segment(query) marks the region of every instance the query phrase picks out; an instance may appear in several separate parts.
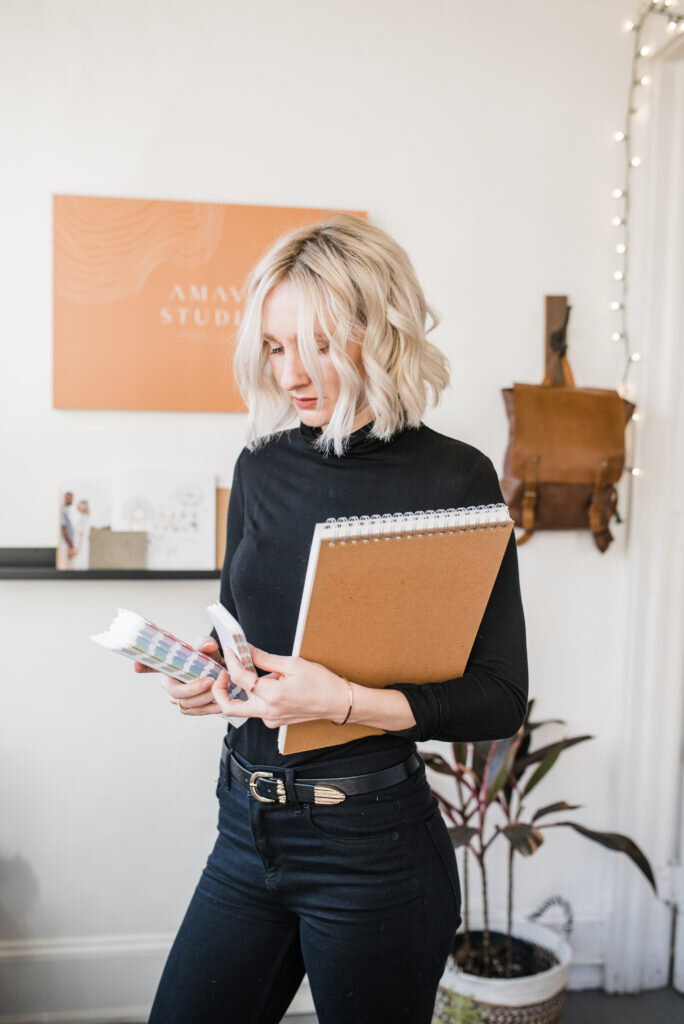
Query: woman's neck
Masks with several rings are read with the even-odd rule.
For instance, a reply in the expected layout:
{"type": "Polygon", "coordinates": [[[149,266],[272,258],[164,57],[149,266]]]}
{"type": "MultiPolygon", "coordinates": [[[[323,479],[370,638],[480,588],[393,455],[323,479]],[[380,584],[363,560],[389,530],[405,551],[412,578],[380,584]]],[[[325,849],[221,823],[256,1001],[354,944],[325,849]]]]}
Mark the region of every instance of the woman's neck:
{"type": "Polygon", "coordinates": [[[355,432],[373,421],[373,415],[369,406],[365,406],[362,410],[357,413],[352,424],[351,433],[355,432]]]}

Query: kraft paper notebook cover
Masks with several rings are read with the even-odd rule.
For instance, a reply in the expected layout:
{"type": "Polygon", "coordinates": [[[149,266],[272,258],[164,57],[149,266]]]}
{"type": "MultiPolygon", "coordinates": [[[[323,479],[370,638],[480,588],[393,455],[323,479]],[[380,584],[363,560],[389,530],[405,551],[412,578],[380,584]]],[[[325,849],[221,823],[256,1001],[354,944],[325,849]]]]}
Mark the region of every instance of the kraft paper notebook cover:
{"type": "MultiPolygon", "coordinates": [[[[513,527],[506,505],[497,505],[335,520],[315,526],[293,650],[293,654],[322,664],[337,673],[366,686],[380,687],[397,682],[419,683],[443,681],[463,674],[513,527]]],[[[324,720],[286,726],[279,730],[278,747],[283,755],[342,743],[383,731],[354,723],[338,727],[324,720]]]]}
{"type": "Polygon", "coordinates": [[[221,570],[224,562],[227,537],[227,520],[229,501],[231,492],[230,488],[223,488],[217,487],[216,494],[216,569],[221,570]]]}

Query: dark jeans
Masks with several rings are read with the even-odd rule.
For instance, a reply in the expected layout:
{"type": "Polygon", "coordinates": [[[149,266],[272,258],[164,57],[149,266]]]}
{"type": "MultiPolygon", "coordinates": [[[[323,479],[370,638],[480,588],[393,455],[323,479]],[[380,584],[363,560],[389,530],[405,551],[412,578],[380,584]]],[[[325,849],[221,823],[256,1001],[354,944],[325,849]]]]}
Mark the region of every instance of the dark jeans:
{"type": "MultiPolygon", "coordinates": [[[[421,766],[410,778],[388,789],[350,798],[337,806],[264,804],[255,800],[234,781],[227,785],[223,764],[219,781],[219,833],[167,961],[151,1013],[150,1024],[275,1024],[281,1020],[306,971],[320,1024],[430,1024],[437,988],[460,918],[460,889],[454,850],[421,766]]],[[[355,762],[349,774],[373,769],[355,762]]]]}

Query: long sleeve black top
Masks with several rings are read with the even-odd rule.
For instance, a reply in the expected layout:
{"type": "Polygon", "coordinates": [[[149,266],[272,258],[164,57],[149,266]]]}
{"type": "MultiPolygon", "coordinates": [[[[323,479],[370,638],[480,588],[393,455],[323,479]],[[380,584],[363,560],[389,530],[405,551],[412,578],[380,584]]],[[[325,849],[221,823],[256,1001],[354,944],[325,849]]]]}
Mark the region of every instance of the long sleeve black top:
{"type": "MultiPolygon", "coordinates": [[[[236,464],[229,507],[226,554],[220,584],[220,601],[238,618],[250,642],[271,654],[291,654],[314,525],[331,517],[368,515],[484,504],[503,501],[493,463],[474,447],[442,435],[425,426],[400,432],[387,443],[371,436],[369,425],[351,435],[349,449],[341,456],[321,454],[312,444],[320,430],[303,426],[276,436],[256,451],[243,450],[236,464]]],[[[525,718],[528,685],[525,633],[515,542],[511,537],[465,671],[461,678],[419,685],[395,684],[408,700],[417,725],[403,731],[371,736],[331,748],[284,757],[277,752],[277,729],[268,729],[260,719],[250,719],[239,730],[229,727],[232,747],[251,763],[274,766],[293,766],[361,754],[377,754],[380,761],[398,759],[420,740],[472,741],[512,736],[525,718]]]]}

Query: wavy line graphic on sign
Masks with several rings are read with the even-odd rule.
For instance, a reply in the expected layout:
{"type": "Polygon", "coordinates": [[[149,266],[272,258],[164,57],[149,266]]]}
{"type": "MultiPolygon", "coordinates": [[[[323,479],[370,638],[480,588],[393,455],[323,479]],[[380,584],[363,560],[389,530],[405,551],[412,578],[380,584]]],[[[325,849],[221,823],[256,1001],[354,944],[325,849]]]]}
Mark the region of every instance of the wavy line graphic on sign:
{"type": "Polygon", "coordinates": [[[105,304],[139,293],[152,272],[162,263],[170,263],[185,270],[193,270],[208,264],[216,252],[221,240],[226,208],[218,204],[185,202],[163,203],[156,201],[121,199],[95,199],[87,197],[60,197],[60,216],[55,225],[55,292],[64,298],[81,304],[105,304]]]}

